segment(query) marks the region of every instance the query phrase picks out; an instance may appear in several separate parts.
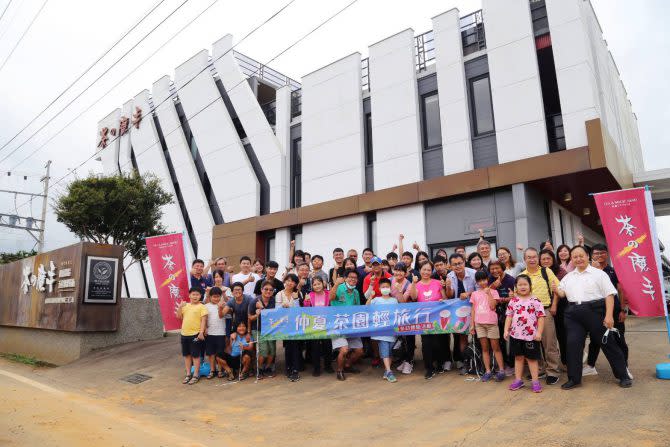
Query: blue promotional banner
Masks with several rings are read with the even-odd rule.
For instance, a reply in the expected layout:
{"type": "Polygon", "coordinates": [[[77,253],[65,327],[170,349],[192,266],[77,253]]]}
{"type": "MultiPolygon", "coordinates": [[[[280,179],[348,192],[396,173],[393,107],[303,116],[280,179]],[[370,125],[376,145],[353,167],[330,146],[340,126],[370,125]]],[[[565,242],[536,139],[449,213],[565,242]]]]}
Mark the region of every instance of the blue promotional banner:
{"type": "Polygon", "coordinates": [[[440,302],[409,303],[389,305],[280,308],[263,310],[261,316],[261,340],[293,340],[316,339],[344,337],[391,336],[422,334],[467,333],[471,322],[471,306],[469,302],[457,299],[440,302]]]}

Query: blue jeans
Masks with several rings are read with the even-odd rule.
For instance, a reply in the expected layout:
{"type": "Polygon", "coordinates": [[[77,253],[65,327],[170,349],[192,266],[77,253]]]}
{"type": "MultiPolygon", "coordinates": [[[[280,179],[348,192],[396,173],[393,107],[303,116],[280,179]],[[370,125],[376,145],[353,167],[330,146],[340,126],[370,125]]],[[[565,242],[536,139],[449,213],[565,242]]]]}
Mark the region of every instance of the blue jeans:
{"type": "Polygon", "coordinates": [[[391,357],[391,353],[394,342],[390,342],[386,341],[376,340],[378,344],[379,352],[382,359],[391,357]]]}

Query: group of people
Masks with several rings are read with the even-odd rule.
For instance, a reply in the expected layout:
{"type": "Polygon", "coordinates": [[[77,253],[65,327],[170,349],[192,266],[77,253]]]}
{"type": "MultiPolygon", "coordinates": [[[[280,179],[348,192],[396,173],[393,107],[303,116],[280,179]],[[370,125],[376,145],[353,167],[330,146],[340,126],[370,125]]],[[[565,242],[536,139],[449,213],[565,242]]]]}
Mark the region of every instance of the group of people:
{"type": "MultiPolygon", "coordinates": [[[[262,262],[245,256],[240,259],[239,273],[232,273],[224,257],[206,264],[197,258],[192,265],[189,301],[178,304],[175,315],[182,320],[181,343],[186,373],[183,384],[198,383],[201,358],[206,357],[210,367],[209,379],[216,377],[243,380],[254,371],[258,379],[276,376],[277,342],[259,339],[262,310],[283,307],[355,306],[359,305],[380,306],[399,303],[441,301],[451,299],[467,300],[472,304],[470,333],[420,335],[425,379],[431,379],[437,374],[455,369],[467,375],[466,350],[480,352],[483,365],[481,381],[503,382],[507,376],[514,376],[509,389],[518,391],[530,379],[533,392],[542,391],[541,378],[548,385],[556,385],[562,372],[567,370],[567,380],[560,387],[571,389],[581,384],[582,375],[596,375],[595,362],[602,349],[621,387],[631,387],[633,378],[628,367],[628,349],[624,335],[628,307],[604,244],[586,247],[580,234],[576,247],[562,245],[555,249],[549,240],[541,244],[540,249],[518,247],[524,261],[516,261],[512,250],[500,246],[494,259],[491,245],[481,234],[475,252],[468,254],[464,246],[455,247],[453,254],[439,248],[432,258],[414,242],[412,251],[403,249],[403,234],[383,260],[367,247],[362,252],[362,262],[359,266],[357,249],[335,248],[332,253],[334,266],[325,272],[323,256],[297,250],[292,240],[288,264],[280,276],[277,261],[262,262]],[[583,353],[587,334],[590,338],[587,361],[583,365],[583,353]],[[530,375],[523,377],[526,364],[530,375]]],[[[413,374],[417,336],[348,337],[304,341],[284,340],[285,373],[289,380],[298,381],[306,363],[311,363],[314,376],[334,372],[338,380],[346,380],[346,374],[357,373],[364,356],[369,356],[373,367],[383,367],[383,378],[391,382],[397,381],[394,370],[403,374],[413,374]]]]}

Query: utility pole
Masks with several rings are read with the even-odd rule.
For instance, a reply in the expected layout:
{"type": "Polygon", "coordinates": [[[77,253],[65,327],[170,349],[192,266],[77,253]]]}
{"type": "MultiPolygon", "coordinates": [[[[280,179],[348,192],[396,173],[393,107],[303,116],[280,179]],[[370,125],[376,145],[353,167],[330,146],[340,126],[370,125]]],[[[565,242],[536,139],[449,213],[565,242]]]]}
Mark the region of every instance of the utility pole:
{"type": "Polygon", "coordinates": [[[4,227],[25,230],[35,241],[39,252],[43,251],[44,241],[44,235],[46,223],[46,217],[48,198],[48,193],[49,185],[51,160],[49,160],[45,166],[46,170],[46,175],[40,179],[44,183],[43,194],[31,193],[14,190],[0,190],[0,193],[8,193],[16,195],[14,196],[23,195],[30,196],[31,200],[35,197],[41,197],[43,198],[41,219],[36,219],[32,217],[24,216],[20,216],[17,214],[0,213],[0,227],[4,227]],[[37,237],[34,233],[38,233],[37,237]]]}
{"type": "Polygon", "coordinates": [[[46,222],[46,217],[48,198],[48,194],[50,175],[50,166],[52,162],[51,160],[48,160],[46,166],[46,175],[42,179],[44,186],[43,200],[41,217],[42,223],[41,231],[39,235],[38,248],[38,252],[43,252],[45,230],[46,222]]]}

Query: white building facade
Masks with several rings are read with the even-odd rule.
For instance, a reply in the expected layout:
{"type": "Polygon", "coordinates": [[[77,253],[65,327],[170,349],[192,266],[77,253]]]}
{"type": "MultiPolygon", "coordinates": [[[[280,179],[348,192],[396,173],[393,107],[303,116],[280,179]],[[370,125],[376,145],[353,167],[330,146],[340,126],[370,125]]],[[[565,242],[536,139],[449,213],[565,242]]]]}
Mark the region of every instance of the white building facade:
{"type": "MultiPolygon", "coordinates": [[[[334,247],[362,249],[370,245],[382,258],[404,233],[406,249],[415,242],[427,251],[477,243],[480,228],[495,246],[537,246],[550,237],[555,245],[575,243],[580,232],[591,243],[603,240],[589,192],[631,186],[632,174],[643,170],[636,118],[590,3],[583,0],[482,0],[482,9],[464,16],[455,8],[432,18],[433,30],[420,34],[409,28],[369,46],[367,58],[358,53],[348,55],[295,81],[231,49],[234,39],[229,35],[214,43],[211,55],[205,49],[177,67],[172,81],[166,75],[99,122],[100,159],[106,174],[135,170],[156,175],[175,200],[163,210],[164,225],[171,231],[184,231],[190,258],[230,257],[231,262],[243,255],[287,262],[290,241],[295,238],[297,247],[325,257],[328,266],[334,247]]],[[[129,296],[156,296],[147,262],[126,272],[124,293],[129,296]]]]}

